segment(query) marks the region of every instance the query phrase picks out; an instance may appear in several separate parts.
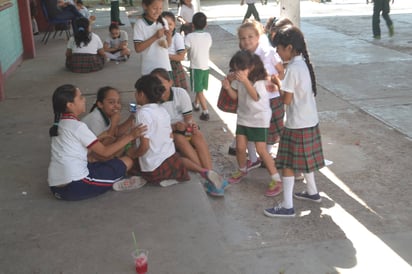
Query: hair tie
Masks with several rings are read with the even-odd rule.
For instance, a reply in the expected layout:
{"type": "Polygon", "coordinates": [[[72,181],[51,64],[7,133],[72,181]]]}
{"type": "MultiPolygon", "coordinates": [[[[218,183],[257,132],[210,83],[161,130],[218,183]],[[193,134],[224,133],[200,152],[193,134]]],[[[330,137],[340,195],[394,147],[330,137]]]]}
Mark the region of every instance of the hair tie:
{"type": "Polygon", "coordinates": [[[60,123],[56,122],[52,124],[55,126],[58,126],[59,124],[60,123]]]}
{"type": "Polygon", "coordinates": [[[81,32],[85,31],[86,30],[82,27],[78,27],[78,31],[81,32]]]}

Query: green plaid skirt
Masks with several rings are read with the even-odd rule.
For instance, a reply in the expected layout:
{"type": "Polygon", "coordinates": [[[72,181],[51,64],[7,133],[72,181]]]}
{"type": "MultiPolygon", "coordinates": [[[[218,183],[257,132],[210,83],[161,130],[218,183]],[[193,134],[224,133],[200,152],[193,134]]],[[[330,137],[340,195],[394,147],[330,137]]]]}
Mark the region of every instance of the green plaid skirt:
{"type": "Polygon", "coordinates": [[[189,174],[180,157],[179,154],[175,153],[164,161],[163,160],[162,164],[153,171],[149,172],[144,172],[140,170],[138,158],[134,160],[134,166],[131,171],[129,171],[128,175],[136,175],[141,176],[150,183],[159,184],[161,181],[169,179],[174,179],[180,182],[190,180],[189,174]]]}
{"type": "Polygon", "coordinates": [[[310,128],[296,129],[283,128],[276,159],[276,165],[277,169],[289,168],[297,172],[307,173],[318,170],[324,166],[324,158],[322,148],[321,137],[319,127],[318,125],[310,128]]]}
{"type": "Polygon", "coordinates": [[[71,56],[67,56],[66,59],[66,68],[67,68],[71,71],[77,73],[87,73],[102,70],[105,62],[105,58],[99,55],[95,54],[72,54],[71,56]]]}
{"type": "Polygon", "coordinates": [[[275,144],[278,138],[281,134],[282,130],[284,126],[284,105],[282,100],[280,96],[275,98],[271,98],[270,101],[270,105],[272,112],[272,114],[270,122],[270,126],[268,130],[267,143],[271,145],[275,144]]]}
{"type": "Polygon", "coordinates": [[[188,86],[187,82],[186,73],[184,70],[182,65],[181,62],[174,61],[170,61],[172,69],[172,73],[174,85],[176,87],[180,87],[186,90],[188,90],[188,86]]]}

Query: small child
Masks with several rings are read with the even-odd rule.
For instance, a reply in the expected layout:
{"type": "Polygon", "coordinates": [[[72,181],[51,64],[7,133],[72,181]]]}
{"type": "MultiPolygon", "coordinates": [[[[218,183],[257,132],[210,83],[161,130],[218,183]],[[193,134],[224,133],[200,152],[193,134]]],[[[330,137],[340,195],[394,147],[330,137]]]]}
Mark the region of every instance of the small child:
{"type": "Polygon", "coordinates": [[[186,90],[188,89],[187,83],[186,74],[181,63],[185,56],[186,52],[184,40],[181,34],[177,33],[175,27],[176,27],[176,23],[174,14],[170,12],[163,12],[161,17],[165,18],[168,23],[169,31],[172,32],[172,42],[169,47],[168,52],[169,50],[169,57],[172,69],[173,82],[176,87],[180,87],[186,90]]]}
{"type": "Polygon", "coordinates": [[[168,29],[167,21],[161,17],[163,6],[163,0],[142,0],[142,6],[144,10],[142,17],[137,19],[134,28],[134,35],[133,39],[136,52],[141,54],[141,74],[144,75],[149,73],[156,68],[163,68],[168,71],[172,71],[169,59],[168,48],[172,40],[171,33],[168,29]]]}
{"type": "Polygon", "coordinates": [[[178,15],[177,20],[182,24],[181,27],[180,32],[182,33],[183,31],[184,35],[186,35],[193,31],[192,19],[195,12],[194,7],[192,3],[192,0],[180,0],[180,3],[178,11],[178,15]]]}
{"type": "Polygon", "coordinates": [[[86,18],[88,18],[91,24],[96,20],[96,18],[93,14],[92,16],[89,11],[85,5],[84,5],[82,0],[76,0],[76,7],[81,14],[86,18]]]}
{"type": "Polygon", "coordinates": [[[127,61],[130,56],[130,50],[128,47],[128,35],[126,31],[120,29],[117,23],[112,23],[109,28],[110,35],[106,39],[103,45],[106,57],[111,60],[116,61],[127,61]]]}
{"type": "Polygon", "coordinates": [[[310,61],[304,37],[301,31],[296,27],[287,25],[276,33],[273,43],[277,48],[277,51],[282,59],[289,62],[284,79],[282,83],[283,101],[286,106],[286,117],[285,126],[282,133],[279,145],[276,162],[277,168],[282,170],[283,194],[283,201],[278,205],[272,208],[264,209],[264,215],[271,217],[294,217],[295,213],[293,205],[293,198],[319,203],[321,202],[321,198],[318,192],[315,181],[314,171],[320,169],[325,165],[322,148],[317,109],[315,98],[316,94],[316,80],[313,67],[310,61]],[[303,172],[307,185],[307,190],[303,192],[293,194],[294,180],[295,182],[294,174],[297,172],[303,172]]]}
{"type": "Polygon", "coordinates": [[[247,142],[251,141],[255,142],[257,152],[264,163],[270,175],[274,185],[278,188],[281,188],[280,177],[275,167],[273,159],[267,151],[266,147],[267,131],[269,127],[271,112],[265,81],[268,76],[262,62],[258,56],[247,51],[238,51],[230,61],[230,68],[234,73],[235,80],[230,83],[227,77],[222,82],[223,87],[226,89],[230,97],[238,100],[236,136],[236,156],[239,168],[228,181],[232,184],[238,183],[243,178],[247,175],[247,165],[246,154],[247,142]]]}
{"type": "Polygon", "coordinates": [[[88,149],[99,155],[105,157],[109,157],[128,143],[140,136],[146,129],[146,127],[135,127],[131,129],[130,133],[126,134],[114,143],[107,146],[103,145],[84,123],[78,120],[79,115],[85,112],[86,100],[79,89],[72,85],[61,85],[54,91],[53,98],[54,123],[49,132],[51,139],[51,158],[48,170],[48,183],[52,192],[57,199],[68,200],[72,201],[90,198],[101,194],[111,189],[118,190],[134,189],[140,187],[143,182],[140,177],[132,177],[131,179],[121,180],[125,174],[133,165],[133,160],[128,157],[114,158],[104,162],[88,163],[87,159],[88,149]]]}
{"type": "Polygon", "coordinates": [[[209,53],[212,43],[212,39],[209,33],[204,31],[204,29],[207,25],[207,18],[205,14],[201,12],[194,14],[193,21],[194,31],[185,37],[185,47],[189,50],[190,62],[190,79],[192,90],[196,93],[195,100],[193,104],[193,108],[195,111],[199,111],[201,106],[202,110],[202,114],[200,115],[200,119],[206,121],[210,120],[209,112],[208,112],[206,99],[203,92],[208,89],[209,67],[209,53]]]}

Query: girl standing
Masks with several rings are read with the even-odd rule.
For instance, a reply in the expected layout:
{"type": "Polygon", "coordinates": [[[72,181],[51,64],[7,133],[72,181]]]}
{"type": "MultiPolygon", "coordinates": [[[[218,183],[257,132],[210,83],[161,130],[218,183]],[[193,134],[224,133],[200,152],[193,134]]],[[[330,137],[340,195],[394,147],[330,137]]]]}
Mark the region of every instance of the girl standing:
{"type": "Polygon", "coordinates": [[[181,32],[183,32],[185,36],[186,35],[191,32],[193,31],[192,20],[192,18],[195,12],[194,7],[192,3],[192,0],[180,0],[180,1],[177,20],[182,24],[180,31],[181,32]]]}
{"type": "Polygon", "coordinates": [[[137,19],[134,28],[134,35],[133,40],[136,53],[141,53],[141,74],[144,75],[149,73],[156,68],[163,68],[168,71],[172,71],[168,54],[168,48],[171,43],[171,33],[168,29],[166,20],[161,17],[163,6],[163,0],[142,0],[142,5],[144,12],[141,18],[137,19]]]}
{"type": "Polygon", "coordinates": [[[186,90],[188,89],[187,83],[186,74],[181,63],[185,56],[186,51],[183,37],[178,33],[176,33],[176,23],[174,14],[170,12],[163,12],[162,15],[166,20],[168,24],[169,30],[172,34],[172,42],[168,49],[169,53],[169,57],[172,70],[173,82],[175,87],[180,87],[186,90]]]}
{"type": "Polygon", "coordinates": [[[269,125],[271,113],[268,96],[265,85],[265,81],[267,74],[262,62],[258,56],[247,51],[238,51],[232,58],[230,62],[230,68],[234,73],[234,80],[230,83],[226,77],[221,83],[231,97],[238,100],[236,136],[236,156],[239,168],[228,181],[232,184],[238,183],[241,179],[247,175],[246,154],[247,142],[252,140],[255,144],[257,152],[265,164],[268,171],[271,177],[271,180],[276,182],[280,181],[279,175],[276,170],[273,159],[267,151],[266,146],[267,132],[269,125]]]}
{"type": "Polygon", "coordinates": [[[66,56],[66,67],[73,72],[85,73],[97,71],[102,69],[104,65],[105,58],[105,54],[102,42],[99,36],[91,31],[90,23],[87,18],[81,17],[76,20],[75,24],[78,30],[74,32],[74,36],[70,37],[67,45],[66,56]]]}
{"type": "Polygon", "coordinates": [[[132,166],[133,162],[131,158],[127,157],[115,158],[104,162],[88,163],[87,159],[88,149],[99,155],[105,157],[109,157],[128,143],[141,135],[146,129],[146,127],[134,127],[131,131],[116,142],[108,146],[104,146],[83,122],[78,121],[78,116],[85,111],[85,99],[78,88],[72,85],[64,85],[57,88],[53,95],[54,124],[49,131],[51,139],[51,158],[48,170],[48,183],[52,192],[57,199],[70,200],[81,200],[99,195],[111,189],[120,190],[133,189],[141,186],[142,182],[139,177],[132,177],[131,179],[121,180],[125,174],[132,166]]]}
{"type": "Polygon", "coordinates": [[[284,129],[282,133],[279,145],[276,164],[278,169],[282,169],[282,180],[284,189],[283,196],[284,200],[278,205],[272,208],[264,209],[264,215],[271,217],[294,217],[295,213],[293,205],[293,198],[319,203],[321,199],[316,186],[314,175],[314,171],[324,167],[324,160],[320,133],[318,124],[319,122],[315,98],[317,90],[316,87],[316,80],[313,68],[309,58],[303,34],[298,28],[288,25],[277,32],[273,44],[277,47],[277,51],[284,62],[289,61],[285,77],[282,83],[283,101],[286,106],[286,120],[284,129]],[[294,174],[297,172],[303,172],[307,185],[307,190],[303,192],[293,194],[294,180],[294,174]]]}
{"type": "MultiPolygon", "coordinates": [[[[267,38],[263,35],[260,22],[254,21],[247,21],[239,27],[238,34],[240,48],[255,54],[259,56],[269,77],[266,82],[266,89],[269,100],[271,111],[270,128],[269,126],[266,144],[267,152],[270,154],[274,144],[278,142],[280,137],[281,131],[283,127],[284,109],[283,103],[280,97],[279,88],[280,85],[279,78],[283,78],[284,74],[284,70],[281,59],[275,50],[275,49],[268,45],[267,38]]],[[[248,142],[248,156],[249,154],[248,168],[249,170],[261,166],[261,160],[257,158],[256,153],[255,144],[252,142],[248,142]]],[[[282,189],[279,175],[276,175],[277,180],[271,182],[265,192],[265,196],[273,197],[281,193],[282,189]]]]}

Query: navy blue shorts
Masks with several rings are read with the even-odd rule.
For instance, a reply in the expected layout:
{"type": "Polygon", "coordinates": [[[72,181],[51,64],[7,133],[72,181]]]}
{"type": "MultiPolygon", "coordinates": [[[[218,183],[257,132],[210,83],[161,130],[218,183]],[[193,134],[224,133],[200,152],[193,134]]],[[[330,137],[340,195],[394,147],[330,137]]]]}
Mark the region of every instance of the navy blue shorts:
{"type": "Polygon", "coordinates": [[[59,187],[53,186],[49,188],[57,199],[72,201],[81,200],[97,196],[106,192],[106,191],[111,190],[114,183],[124,177],[126,172],[126,166],[122,161],[117,158],[102,162],[88,163],[89,175],[81,180],[73,181],[65,186],[59,187]]]}

